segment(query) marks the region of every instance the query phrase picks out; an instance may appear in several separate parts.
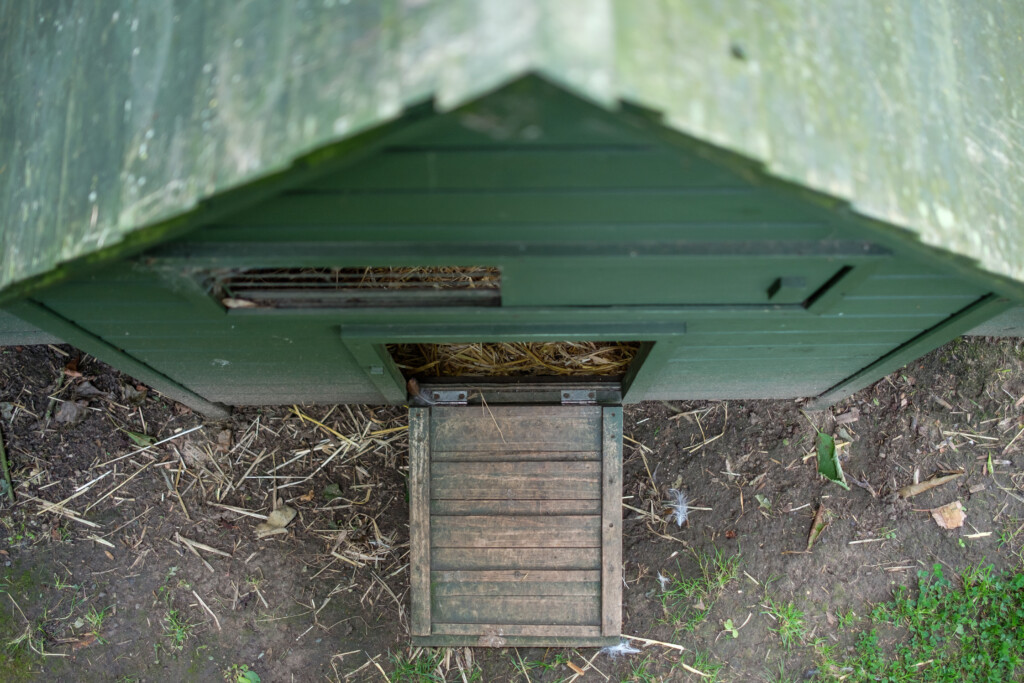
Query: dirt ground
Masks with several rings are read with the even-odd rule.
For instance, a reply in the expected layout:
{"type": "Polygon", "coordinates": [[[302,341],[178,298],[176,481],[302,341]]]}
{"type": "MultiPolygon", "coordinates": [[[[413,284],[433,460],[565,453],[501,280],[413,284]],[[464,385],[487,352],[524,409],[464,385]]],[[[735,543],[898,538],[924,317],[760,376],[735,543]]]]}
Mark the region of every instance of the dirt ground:
{"type": "Polygon", "coordinates": [[[378,407],[271,407],[238,410],[227,423],[209,422],[67,346],[0,348],[0,427],[11,464],[16,501],[0,505],[0,679],[63,681],[252,681],[319,681],[617,681],[700,680],[690,667],[721,681],[819,680],[823,643],[841,656],[853,644],[859,621],[898,586],[913,585],[918,571],[940,563],[954,572],[984,562],[1003,568],[1019,567],[1024,509],[1024,349],[1019,341],[965,338],[942,348],[827,411],[805,412],[793,400],[639,404],[625,411],[624,632],[641,652],[615,659],[594,650],[466,649],[429,652],[408,647],[408,549],[405,411],[378,407]],[[850,491],[816,475],[815,441],[818,429],[835,437],[850,491]],[[961,469],[962,477],[907,500],[894,495],[900,487],[961,469]],[[942,530],[928,510],[957,501],[967,510],[965,526],[942,530]],[[684,491],[689,500],[687,524],[675,524],[670,489],[684,491]],[[275,497],[298,514],[283,528],[267,520],[275,497]],[[820,507],[824,530],[808,552],[808,536],[820,507]],[[257,526],[266,522],[273,533],[258,539],[257,526]]]}

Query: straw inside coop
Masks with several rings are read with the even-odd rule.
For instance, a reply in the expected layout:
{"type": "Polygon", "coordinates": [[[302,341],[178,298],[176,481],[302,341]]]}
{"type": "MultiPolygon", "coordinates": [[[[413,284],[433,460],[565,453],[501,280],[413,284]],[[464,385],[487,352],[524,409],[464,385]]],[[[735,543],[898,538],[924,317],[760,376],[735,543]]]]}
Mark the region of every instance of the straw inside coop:
{"type": "Polygon", "coordinates": [[[387,345],[393,359],[406,376],[427,377],[484,376],[489,377],[530,376],[612,376],[624,374],[640,348],[640,342],[536,342],[530,343],[404,344],[387,345]]]}

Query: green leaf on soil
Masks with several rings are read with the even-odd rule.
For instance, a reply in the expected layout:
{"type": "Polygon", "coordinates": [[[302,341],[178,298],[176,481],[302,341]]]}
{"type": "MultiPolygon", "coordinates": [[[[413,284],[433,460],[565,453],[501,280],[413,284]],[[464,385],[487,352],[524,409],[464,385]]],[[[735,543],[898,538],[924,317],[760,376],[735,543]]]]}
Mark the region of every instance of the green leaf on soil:
{"type": "Polygon", "coordinates": [[[836,451],[834,438],[828,434],[818,431],[817,438],[818,472],[831,481],[849,491],[850,489],[846,481],[836,451]]]}
{"type": "Polygon", "coordinates": [[[329,501],[342,496],[340,486],[336,483],[331,483],[324,487],[322,493],[323,497],[329,501]]]}
{"type": "Polygon", "coordinates": [[[146,434],[121,429],[134,443],[140,447],[148,447],[153,446],[156,442],[156,438],[146,434]]]}

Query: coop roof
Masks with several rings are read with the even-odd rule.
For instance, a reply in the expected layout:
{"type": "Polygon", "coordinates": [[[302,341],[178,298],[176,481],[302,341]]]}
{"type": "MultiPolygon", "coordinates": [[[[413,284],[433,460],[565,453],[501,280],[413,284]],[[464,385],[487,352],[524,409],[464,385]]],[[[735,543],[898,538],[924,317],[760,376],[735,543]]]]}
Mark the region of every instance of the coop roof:
{"type": "Polygon", "coordinates": [[[665,126],[761,164],[765,173],[837,200],[835,207],[908,232],[924,243],[971,262],[1005,284],[1024,281],[1024,103],[1024,4],[989,0],[972,3],[865,3],[860,0],[719,3],[618,0],[422,0],[223,3],[225,2],[6,2],[0,11],[0,291],[9,294],[59,278],[76,267],[140,249],[201,224],[220,194],[316,162],[310,154],[400,118],[410,106],[430,100],[438,110],[452,109],[525,74],[537,74],[607,109],[628,102],[661,114],[665,126]]]}

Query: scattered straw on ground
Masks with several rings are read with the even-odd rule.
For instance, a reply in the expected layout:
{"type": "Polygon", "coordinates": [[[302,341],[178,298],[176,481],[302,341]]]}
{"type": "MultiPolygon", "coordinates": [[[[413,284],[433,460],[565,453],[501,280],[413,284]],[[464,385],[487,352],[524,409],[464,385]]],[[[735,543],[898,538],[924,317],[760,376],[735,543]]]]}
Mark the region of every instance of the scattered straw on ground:
{"type": "Polygon", "coordinates": [[[451,376],[607,376],[623,374],[639,350],[640,344],[633,342],[544,342],[537,343],[410,344],[387,346],[394,360],[407,375],[432,377],[451,376]]]}

